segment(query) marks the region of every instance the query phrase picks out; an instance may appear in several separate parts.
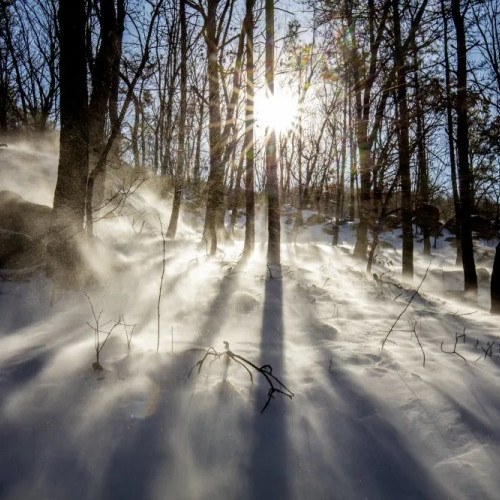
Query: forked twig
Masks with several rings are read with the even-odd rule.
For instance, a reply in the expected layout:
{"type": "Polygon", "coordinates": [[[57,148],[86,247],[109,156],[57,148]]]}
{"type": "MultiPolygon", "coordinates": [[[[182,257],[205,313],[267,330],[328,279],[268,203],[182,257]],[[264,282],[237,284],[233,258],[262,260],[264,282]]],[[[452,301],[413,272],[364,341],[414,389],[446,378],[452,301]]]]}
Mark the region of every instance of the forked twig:
{"type": "Polygon", "coordinates": [[[221,352],[212,347],[209,347],[202,358],[192,367],[188,375],[188,378],[196,367],[200,373],[204,363],[208,359],[212,357],[210,365],[217,360],[224,358],[228,361],[232,360],[245,369],[249,375],[252,385],[253,383],[253,376],[250,368],[261,374],[266,380],[269,385],[268,397],[265,404],[261,410],[261,414],[266,410],[274,396],[275,393],[281,394],[291,399],[294,397],[294,393],[287,388],[272,372],[272,367],[268,365],[257,366],[249,360],[240,355],[236,354],[229,349],[229,342],[224,342],[226,350],[221,352]]]}
{"type": "Polygon", "coordinates": [[[441,342],[441,351],[448,354],[454,354],[458,356],[468,365],[468,362],[465,357],[458,352],[457,353],[457,349],[458,340],[463,339],[464,344],[466,340],[465,328],[464,327],[463,333],[459,335],[456,331],[455,333],[455,337],[456,335],[453,351],[446,351],[443,347],[443,345],[444,341],[441,342]]]}
{"type": "Polygon", "coordinates": [[[91,325],[88,321],[87,324],[94,332],[94,343],[96,355],[96,360],[93,364],[93,369],[99,371],[103,371],[103,367],[100,363],[100,354],[110,336],[113,331],[120,324],[120,321],[116,322],[108,331],[102,329],[112,322],[110,320],[104,324],[100,323],[103,311],[101,308],[100,313],[96,314],[94,307],[89,296],[85,290],[84,293],[89,303],[92,313],[94,320],[95,325],[91,325]],[[105,334],[105,338],[101,341],[100,334],[105,334]]]}

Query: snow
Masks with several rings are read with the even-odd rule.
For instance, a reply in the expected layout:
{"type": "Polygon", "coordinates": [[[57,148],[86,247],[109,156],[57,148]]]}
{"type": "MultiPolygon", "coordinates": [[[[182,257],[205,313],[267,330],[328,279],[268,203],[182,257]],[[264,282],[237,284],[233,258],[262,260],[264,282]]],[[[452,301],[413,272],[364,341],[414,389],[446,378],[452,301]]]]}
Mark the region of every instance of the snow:
{"type": "MultiPolygon", "coordinates": [[[[199,244],[202,225],[191,212],[183,214],[177,240],[166,242],[165,271],[160,312],[160,349],[156,353],[158,296],[163,260],[158,214],[165,229],[171,210],[151,197],[146,187],[131,200],[145,223],[140,232],[131,215],[100,221],[95,227],[101,245],[93,260],[103,281],[85,290],[107,329],[120,319],[135,326],[129,353],[124,327],[118,324],[101,351],[102,372],[92,370],[95,354],[92,312],[84,293],[56,290],[40,271],[26,281],[0,281],[0,498],[8,500],[49,498],[156,499],[377,499],[498,498],[500,459],[500,372],[498,319],[489,316],[488,275],[482,275],[478,304],[465,303],[458,295],[462,280],[447,234],[439,238],[431,260],[422,254],[422,244],[416,240],[414,283],[401,281],[401,239],[398,231],[380,236],[389,244],[378,250],[371,277],[364,266],[347,255],[356,240],[352,224],[342,226],[337,249],[318,225],[295,229],[283,220],[282,269],[271,278],[265,262],[264,213],[259,211],[257,253],[245,263],[240,262],[242,231],[236,231],[236,241],[222,245],[216,258],[209,259],[199,244]],[[269,388],[263,376],[253,372],[254,384],[244,368],[223,358],[187,374],[210,346],[223,353],[226,340],[231,350],[258,365],[271,364],[274,374],[295,394],[292,400],[277,393],[263,414],[269,388]],[[383,340],[410,300],[411,302],[381,350],[383,340]]],[[[33,185],[32,166],[25,165],[6,188],[22,187],[21,194],[31,201],[44,200],[33,185]]],[[[490,271],[493,257],[490,244],[475,243],[480,267],[490,271]]]]}

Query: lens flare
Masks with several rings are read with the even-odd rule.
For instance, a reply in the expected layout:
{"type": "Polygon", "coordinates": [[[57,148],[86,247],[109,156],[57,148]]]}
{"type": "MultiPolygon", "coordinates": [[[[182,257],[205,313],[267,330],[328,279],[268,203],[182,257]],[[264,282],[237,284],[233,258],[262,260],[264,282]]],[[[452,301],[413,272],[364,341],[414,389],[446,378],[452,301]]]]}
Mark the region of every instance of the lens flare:
{"type": "Polygon", "coordinates": [[[296,96],[290,92],[283,89],[277,89],[273,96],[265,95],[265,92],[260,93],[256,93],[255,100],[255,117],[257,124],[260,124],[267,128],[272,128],[277,132],[282,132],[292,128],[298,112],[298,105],[296,96]]]}

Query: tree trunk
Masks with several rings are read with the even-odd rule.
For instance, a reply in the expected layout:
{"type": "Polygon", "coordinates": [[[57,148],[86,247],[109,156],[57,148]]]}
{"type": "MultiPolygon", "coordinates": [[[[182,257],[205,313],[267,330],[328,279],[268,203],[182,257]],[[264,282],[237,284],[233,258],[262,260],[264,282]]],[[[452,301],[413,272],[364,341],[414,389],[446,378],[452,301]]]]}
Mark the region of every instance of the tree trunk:
{"type": "MultiPolygon", "coordinates": [[[[193,190],[196,196],[198,196],[200,191],[201,165],[201,152],[202,136],[204,119],[205,111],[205,101],[202,99],[200,99],[199,112],[199,120],[197,128],[196,137],[195,155],[194,159],[193,174],[193,190]]],[[[205,93],[206,85],[206,77],[203,84],[203,90],[202,95],[206,94],[205,93]]]]}
{"type": "MultiPolygon", "coordinates": [[[[280,265],[280,212],[278,171],[276,145],[276,133],[273,127],[269,127],[266,142],[266,169],[267,175],[266,184],[266,188],[268,204],[268,242],[267,263],[271,265],[280,265]]],[[[266,18],[266,38],[265,77],[267,89],[270,97],[274,96],[274,67],[275,63],[274,52],[275,48],[274,33],[274,0],[266,0],[265,4],[266,18]]]]}
{"type": "MultiPolygon", "coordinates": [[[[123,35],[125,27],[125,17],[126,15],[125,0],[117,0],[116,5],[116,22],[113,34],[113,62],[111,84],[111,89],[109,99],[109,114],[111,123],[118,121],[119,114],[118,107],[120,76],[120,72],[122,53],[122,49],[123,35]]],[[[116,169],[120,167],[121,133],[114,144],[110,154],[110,166],[116,169]]]]}
{"type": "Polygon", "coordinates": [[[352,126],[353,122],[352,111],[352,92],[349,88],[349,113],[348,117],[349,129],[349,150],[350,154],[349,187],[349,209],[348,216],[350,222],[353,222],[356,214],[355,205],[356,199],[355,180],[357,176],[356,150],[355,143],[355,139],[352,126]]]}
{"type": "MultiPolygon", "coordinates": [[[[417,155],[418,173],[418,189],[417,187],[418,199],[415,207],[417,210],[420,205],[429,205],[429,177],[426,153],[426,144],[425,117],[422,104],[423,98],[421,91],[419,74],[420,70],[420,64],[416,40],[413,41],[413,56],[414,76],[415,98],[416,126],[417,155]]],[[[423,254],[431,256],[431,228],[428,224],[424,224],[423,230],[423,254]]]]}
{"type": "MultiPolygon", "coordinates": [[[[231,202],[231,213],[230,232],[234,232],[234,227],[236,223],[238,213],[238,209],[241,196],[241,183],[243,175],[244,169],[244,162],[245,156],[243,150],[240,155],[236,169],[236,176],[234,184],[234,188],[232,193],[231,202]]],[[[232,162],[236,163],[236,159],[234,157],[232,162]]]]}
{"type": "Polygon", "coordinates": [[[454,128],[453,124],[451,87],[450,66],[448,48],[448,20],[444,4],[444,0],[441,0],[441,8],[443,20],[444,40],[444,55],[445,71],[446,93],[447,132],[448,140],[448,145],[450,161],[450,168],[452,187],[454,205],[457,249],[456,258],[456,265],[462,264],[461,226],[460,203],[458,188],[456,167],[455,146],[453,134],[454,128]]]}
{"type": "Polygon", "coordinates": [[[457,44],[457,92],[456,101],[457,123],[457,146],[461,213],[461,235],[462,259],[464,274],[464,291],[466,296],[473,300],[477,300],[477,278],[474,259],[471,223],[471,216],[473,204],[472,183],[472,174],[469,164],[469,144],[467,98],[467,51],[464,18],[461,12],[460,0],[451,0],[452,14],[456,32],[457,44]]]}
{"type": "MultiPolygon", "coordinates": [[[[114,0],[100,0],[99,4],[100,14],[100,34],[101,41],[92,72],[92,91],[89,104],[89,163],[91,169],[95,168],[102,153],[105,143],[105,128],[112,83],[112,74],[114,67],[114,32],[116,28],[116,16],[114,0]]],[[[105,169],[95,179],[93,197],[94,205],[93,210],[98,209],[104,198],[104,185],[105,169]]]]}
{"type": "Polygon", "coordinates": [[[180,107],[178,127],[178,145],[177,162],[174,183],[174,194],[172,211],[166,236],[170,238],[174,238],[176,233],[182,194],[185,154],[185,128],[187,100],[187,32],[186,9],[186,0],[180,0],[180,10],[179,14],[180,18],[181,42],[180,82],[180,107]]]}
{"type": "Polygon", "coordinates": [[[205,215],[205,223],[203,237],[206,243],[210,255],[215,255],[217,248],[217,242],[216,223],[217,211],[223,203],[224,199],[223,185],[224,167],[222,160],[224,146],[221,141],[221,124],[220,91],[218,64],[217,15],[218,0],[208,0],[205,28],[205,36],[207,48],[208,107],[209,115],[209,133],[210,167],[208,183],[207,205],[205,215]]]}
{"type": "Polygon", "coordinates": [[[401,180],[402,208],[402,227],[403,237],[402,260],[402,272],[403,276],[409,279],[413,279],[413,242],[412,219],[412,199],[410,165],[409,136],[409,123],[407,101],[406,67],[405,54],[402,47],[401,38],[401,32],[399,8],[399,0],[393,0],[393,6],[394,39],[395,45],[394,63],[397,69],[397,93],[396,98],[398,109],[398,116],[397,123],[398,137],[399,171],[401,180]]]}
{"type": "Polygon", "coordinates": [[[498,243],[496,249],[494,261],[491,278],[491,314],[495,314],[500,315],[500,243],[498,243]]]}
{"type": "Polygon", "coordinates": [[[245,189],[246,205],[246,219],[244,249],[244,256],[247,257],[253,252],[255,241],[255,208],[254,179],[254,59],[253,54],[254,32],[254,18],[253,11],[255,0],[246,0],[246,17],[245,21],[246,41],[246,97],[245,120],[245,133],[244,144],[246,164],[245,189]]]}
{"type": "Polygon", "coordinates": [[[76,287],[81,285],[82,260],[79,247],[83,239],[83,229],[85,210],[85,191],[88,168],[88,149],[89,145],[87,72],[86,49],[86,19],[85,0],[60,0],[59,9],[60,71],[60,115],[61,119],[60,150],[57,182],[54,197],[52,220],[47,247],[47,274],[62,286],[76,287]]]}

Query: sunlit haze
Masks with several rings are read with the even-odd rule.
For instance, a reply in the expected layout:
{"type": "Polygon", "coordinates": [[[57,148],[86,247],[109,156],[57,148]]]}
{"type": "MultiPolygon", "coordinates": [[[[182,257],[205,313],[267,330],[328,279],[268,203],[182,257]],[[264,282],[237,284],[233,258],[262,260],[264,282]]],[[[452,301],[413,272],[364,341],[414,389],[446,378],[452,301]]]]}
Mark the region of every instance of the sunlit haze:
{"type": "Polygon", "coordinates": [[[0,500],[285,500],[500,499],[500,53],[500,0],[473,2],[382,1],[128,0],[0,0],[0,500]]]}
{"type": "Polygon", "coordinates": [[[255,98],[255,117],[257,125],[273,128],[278,132],[282,132],[292,128],[298,115],[298,104],[296,95],[285,88],[278,88],[273,95],[267,96],[264,90],[257,92],[255,98]]]}

